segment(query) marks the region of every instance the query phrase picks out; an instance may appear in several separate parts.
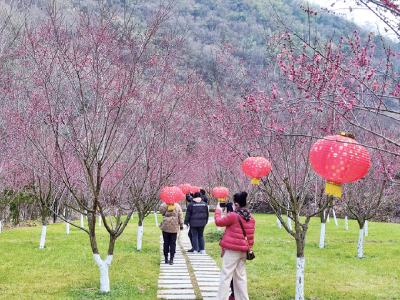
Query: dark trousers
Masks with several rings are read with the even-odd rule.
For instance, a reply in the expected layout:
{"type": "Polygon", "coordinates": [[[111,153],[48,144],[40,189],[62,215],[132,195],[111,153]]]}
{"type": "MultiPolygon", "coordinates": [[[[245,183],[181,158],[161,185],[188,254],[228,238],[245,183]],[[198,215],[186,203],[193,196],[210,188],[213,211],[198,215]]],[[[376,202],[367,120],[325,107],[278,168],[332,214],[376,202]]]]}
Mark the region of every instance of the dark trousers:
{"type": "Polygon", "coordinates": [[[176,249],[176,245],[177,233],[171,233],[163,232],[163,238],[164,242],[163,247],[164,256],[167,258],[169,253],[170,253],[170,259],[173,259],[175,254],[176,249]]]}
{"type": "Polygon", "coordinates": [[[192,245],[194,250],[199,250],[197,251],[205,250],[204,232],[204,228],[206,227],[191,227],[192,237],[192,245]]]}
{"type": "MultiPolygon", "coordinates": [[[[193,249],[192,237],[191,226],[190,228],[189,226],[188,236],[190,240],[193,250],[194,248],[193,249]]],[[[196,250],[197,250],[199,249],[194,249],[196,250]]]]}

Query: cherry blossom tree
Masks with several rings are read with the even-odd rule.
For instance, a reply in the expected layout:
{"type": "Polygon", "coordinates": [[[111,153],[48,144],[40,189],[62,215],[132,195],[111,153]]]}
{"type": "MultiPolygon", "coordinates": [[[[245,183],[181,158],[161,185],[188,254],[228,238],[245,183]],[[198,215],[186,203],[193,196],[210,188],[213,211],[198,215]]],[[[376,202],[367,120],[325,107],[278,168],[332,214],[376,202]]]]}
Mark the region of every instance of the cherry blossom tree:
{"type": "MultiPolygon", "coordinates": [[[[186,77],[176,71],[179,60],[179,48],[183,41],[179,35],[165,35],[159,30],[169,19],[172,4],[161,5],[143,31],[128,19],[121,24],[109,11],[103,11],[98,15],[94,13],[77,15],[74,23],[68,23],[53,5],[49,11],[49,16],[37,24],[27,24],[26,33],[20,45],[15,51],[19,58],[19,67],[12,74],[12,87],[6,95],[8,100],[3,107],[6,115],[8,129],[16,144],[20,141],[28,142],[38,156],[67,189],[71,201],[66,205],[78,213],[87,215],[89,229],[78,227],[88,233],[94,259],[100,270],[100,290],[107,293],[110,289],[108,271],[113,258],[115,242],[127,226],[134,208],[122,186],[133,169],[139,167],[138,163],[149,145],[141,139],[140,134],[147,131],[147,135],[158,137],[160,128],[151,128],[151,122],[157,119],[165,120],[175,110],[166,104],[158,111],[166,95],[172,98],[185,99],[184,94],[173,83],[186,77]],[[96,217],[100,213],[104,225],[110,236],[106,260],[102,260],[97,246],[96,231],[96,217]],[[112,208],[117,218],[113,221],[106,218],[112,208]],[[48,153],[47,148],[53,149],[53,153],[48,153]],[[121,218],[122,214],[127,214],[126,219],[121,218]]],[[[59,214],[66,221],[74,224],[59,214]]]]}

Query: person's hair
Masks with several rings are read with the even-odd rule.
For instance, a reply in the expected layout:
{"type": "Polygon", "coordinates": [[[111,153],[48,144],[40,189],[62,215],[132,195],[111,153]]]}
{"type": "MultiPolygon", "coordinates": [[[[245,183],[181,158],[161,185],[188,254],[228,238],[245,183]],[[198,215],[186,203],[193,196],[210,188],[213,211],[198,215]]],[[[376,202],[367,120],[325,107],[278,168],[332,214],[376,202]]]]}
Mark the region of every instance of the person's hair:
{"type": "Polygon", "coordinates": [[[226,204],[226,209],[227,213],[233,212],[234,211],[233,208],[233,203],[229,202],[226,204]]]}
{"type": "Polygon", "coordinates": [[[201,198],[201,196],[200,192],[196,192],[194,195],[194,198],[201,198]]]}
{"type": "Polygon", "coordinates": [[[233,202],[236,203],[238,203],[240,207],[245,207],[247,204],[247,192],[243,191],[244,192],[234,194],[233,198],[233,202]]]}
{"type": "Polygon", "coordinates": [[[204,189],[200,189],[200,191],[201,195],[205,195],[205,193],[206,193],[204,189]]]}

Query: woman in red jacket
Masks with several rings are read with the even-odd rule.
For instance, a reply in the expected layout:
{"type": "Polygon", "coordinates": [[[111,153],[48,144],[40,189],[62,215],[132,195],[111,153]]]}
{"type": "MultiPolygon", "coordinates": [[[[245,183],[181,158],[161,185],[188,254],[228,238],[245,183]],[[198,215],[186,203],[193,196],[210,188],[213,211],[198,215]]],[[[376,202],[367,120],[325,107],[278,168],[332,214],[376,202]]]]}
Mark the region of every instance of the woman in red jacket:
{"type": "Polygon", "coordinates": [[[249,246],[252,247],[254,242],[255,221],[249,210],[245,207],[247,203],[247,192],[243,192],[233,195],[233,202],[235,213],[230,213],[221,219],[221,210],[219,204],[217,205],[215,213],[215,221],[216,225],[222,227],[226,226],[225,233],[220,243],[220,246],[226,249],[223,259],[223,263],[220,278],[219,288],[217,298],[219,300],[225,300],[229,298],[229,289],[231,280],[233,277],[233,284],[235,288],[235,300],[249,300],[247,289],[247,278],[245,266],[246,262],[246,252],[249,250],[239,221],[239,217],[247,236],[249,246]]]}

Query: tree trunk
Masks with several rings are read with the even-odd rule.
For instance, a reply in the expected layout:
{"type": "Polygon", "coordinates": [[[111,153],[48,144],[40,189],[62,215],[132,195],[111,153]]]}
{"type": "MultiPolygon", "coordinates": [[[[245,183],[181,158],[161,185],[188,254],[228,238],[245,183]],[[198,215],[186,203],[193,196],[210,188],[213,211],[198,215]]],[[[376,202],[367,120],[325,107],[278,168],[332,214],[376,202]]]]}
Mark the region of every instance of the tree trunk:
{"type": "Polygon", "coordinates": [[[296,277],[296,285],[295,300],[304,300],[304,276],[305,262],[305,258],[303,257],[297,257],[296,277]]]}
{"type": "Polygon", "coordinates": [[[358,258],[363,258],[363,228],[360,228],[359,232],[358,247],[358,258]]]}
{"type": "Polygon", "coordinates": [[[101,227],[102,217],[100,214],[99,219],[98,226],[101,227]]]}
{"type": "Polygon", "coordinates": [[[100,270],[100,288],[101,292],[109,292],[110,290],[109,273],[108,273],[113,257],[113,255],[107,255],[107,258],[103,261],[100,256],[99,254],[93,254],[94,256],[95,261],[98,266],[100,270]]]}
{"type": "Polygon", "coordinates": [[[368,235],[368,220],[366,220],[364,226],[364,231],[366,238],[368,235]]]}
{"type": "Polygon", "coordinates": [[[345,230],[349,230],[348,225],[348,218],[346,214],[345,219],[345,230]]]}
{"type": "Polygon", "coordinates": [[[43,249],[45,244],[46,234],[46,225],[42,225],[42,229],[40,241],[39,249],[43,249]]]}
{"type": "Polygon", "coordinates": [[[281,223],[278,217],[277,216],[277,220],[278,228],[281,229],[282,227],[281,223]]]}
{"type": "Polygon", "coordinates": [[[157,214],[155,210],[154,213],[156,227],[158,227],[158,223],[157,214]]]}
{"type": "Polygon", "coordinates": [[[305,232],[302,233],[304,234],[300,237],[296,238],[297,253],[296,270],[296,285],[295,300],[304,300],[304,278],[305,260],[304,256],[305,236],[305,232]]]}
{"type": "Polygon", "coordinates": [[[142,216],[139,216],[138,228],[137,235],[137,250],[140,251],[142,250],[142,246],[143,230],[143,223],[142,216]]]}
{"type": "Polygon", "coordinates": [[[329,217],[329,212],[327,213],[327,217],[326,221],[329,222],[330,222],[329,217]]]}
{"type": "Polygon", "coordinates": [[[84,221],[83,214],[81,214],[80,223],[80,227],[84,228],[84,221]]]}
{"type": "Polygon", "coordinates": [[[287,221],[288,227],[291,231],[292,229],[292,225],[291,220],[289,216],[289,212],[287,215],[287,221]]]}
{"type": "Polygon", "coordinates": [[[335,225],[338,226],[338,224],[336,216],[334,209],[332,211],[334,219],[335,225]]]}
{"type": "Polygon", "coordinates": [[[66,226],[66,234],[69,235],[69,229],[70,225],[67,221],[66,226]]]}
{"type": "Polygon", "coordinates": [[[321,222],[320,240],[319,244],[319,248],[322,248],[320,249],[324,248],[325,232],[325,223],[321,222]]]}

